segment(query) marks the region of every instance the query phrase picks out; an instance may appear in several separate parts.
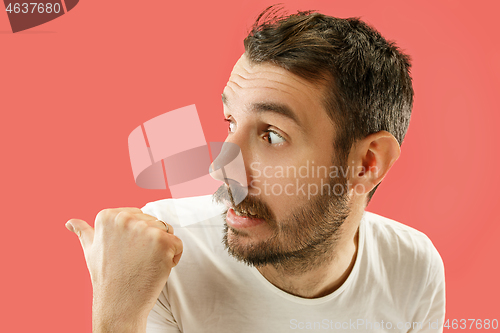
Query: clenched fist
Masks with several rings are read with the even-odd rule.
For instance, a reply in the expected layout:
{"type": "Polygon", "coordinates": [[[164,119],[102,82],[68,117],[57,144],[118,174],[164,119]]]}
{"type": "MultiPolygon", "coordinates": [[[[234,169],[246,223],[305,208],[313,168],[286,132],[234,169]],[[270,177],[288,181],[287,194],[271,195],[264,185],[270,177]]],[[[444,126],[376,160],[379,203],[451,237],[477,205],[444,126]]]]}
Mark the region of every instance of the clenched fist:
{"type": "Polygon", "coordinates": [[[145,331],[147,317],[166,282],[172,268],[177,265],[183,249],[181,240],[173,234],[173,227],[165,224],[152,216],[145,214],[138,208],[119,208],[115,209],[105,209],[98,213],[95,222],[95,229],[82,220],[72,219],[67,222],[66,227],[78,235],[83,249],[93,288],[93,332],[117,331],[124,332],[136,332],[145,331]]]}

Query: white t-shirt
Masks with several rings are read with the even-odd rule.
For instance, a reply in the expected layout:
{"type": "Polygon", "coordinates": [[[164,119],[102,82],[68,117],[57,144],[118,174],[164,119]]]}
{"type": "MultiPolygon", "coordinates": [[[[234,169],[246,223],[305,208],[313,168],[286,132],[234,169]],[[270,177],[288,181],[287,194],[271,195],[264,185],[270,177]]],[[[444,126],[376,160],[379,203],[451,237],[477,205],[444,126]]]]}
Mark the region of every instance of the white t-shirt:
{"type": "Polygon", "coordinates": [[[183,242],[183,255],[178,265],[173,268],[166,284],[148,318],[147,333],[174,332],[194,333],[211,332],[223,333],[288,332],[344,332],[348,331],[367,332],[442,332],[445,309],[445,291],[444,266],[439,254],[427,236],[416,230],[400,223],[366,211],[360,223],[357,257],[351,273],[341,287],[325,297],[307,299],[291,295],[279,289],[265,279],[255,267],[248,266],[231,257],[224,248],[222,241],[224,222],[220,214],[225,210],[224,206],[213,204],[211,195],[181,199],[168,199],[149,203],[141,210],[173,225],[175,233],[183,242]]]}

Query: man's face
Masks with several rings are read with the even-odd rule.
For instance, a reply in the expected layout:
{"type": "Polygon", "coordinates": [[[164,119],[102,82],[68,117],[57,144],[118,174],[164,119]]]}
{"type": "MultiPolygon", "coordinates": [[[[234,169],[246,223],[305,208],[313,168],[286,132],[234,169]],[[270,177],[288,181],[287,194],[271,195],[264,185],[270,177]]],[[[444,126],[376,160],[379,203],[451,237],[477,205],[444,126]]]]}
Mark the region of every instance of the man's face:
{"type": "Polygon", "coordinates": [[[231,170],[226,170],[225,181],[248,184],[248,195],[240,204],[235,204],[231,196],[238,193],[228,193],[226,185],[221,186],[214,196],[215,201],[227,203],[228,209],[223,215],[226,223],[224,240],[229,252],[237,258],[251,265],[278,264],[303,259],[311,260],[332,247],[338,234],[339,229],[349,212],[345,178],[339,167],[333,164],[335,153],[333,147],[335,130],[323,107],[323,87],[312,84],[286,70],[267,63],[252,66],[244,54],[235,65],[223,93],[224,114],[229,123],[229,132],[226,141],[236,144],[240,147],[246,170],[246,179],[234,179],[231,170]],[[243,217],[236,216],[234,211],[242,213],[243,217]],[[257,218],[248,218],[249,212],[257,218]]]}

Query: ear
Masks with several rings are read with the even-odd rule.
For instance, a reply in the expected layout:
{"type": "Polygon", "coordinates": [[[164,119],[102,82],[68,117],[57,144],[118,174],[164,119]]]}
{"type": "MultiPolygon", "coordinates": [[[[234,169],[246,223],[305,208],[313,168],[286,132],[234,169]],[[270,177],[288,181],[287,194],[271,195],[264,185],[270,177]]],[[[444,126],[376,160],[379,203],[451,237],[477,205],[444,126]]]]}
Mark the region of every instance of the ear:
{"type": "Polygon", "coordinates": [[[394,163],[399,158],[400,152],[400,147],[398,142],[394,136],[386,131],[380,131],[370,135],[363,139],[355,143],[349,155],[348,166],[352,169],[349,173],[349,194],[351,197],[355,195],[366,195],[378,184],[382,181],[385,176],[394,163]]]}

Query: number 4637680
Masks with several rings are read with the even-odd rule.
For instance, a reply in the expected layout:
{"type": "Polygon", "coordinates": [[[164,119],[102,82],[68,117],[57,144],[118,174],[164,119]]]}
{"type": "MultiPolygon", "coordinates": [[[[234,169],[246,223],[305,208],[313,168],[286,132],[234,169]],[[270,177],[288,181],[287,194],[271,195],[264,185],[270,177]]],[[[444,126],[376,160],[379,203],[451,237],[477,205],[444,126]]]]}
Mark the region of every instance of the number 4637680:
{"type": "Polygon", "coordinates": [[[58,3],[51,4],[53,3],[10,3],[9,4],[6,9],[7,12],[12,13],[41,13],[39,14],[46,13],[59,13],[61,10],[61,5],[58,3]]]}
{"type": "Polygon", "coordinates": [[[450,322],[450,319],[447,319],[443,326],[448,329],[474,329],[472,328],[479,329],[498,329],[498,319],[489,320],[491,319],[452,319],[450,322]]]}

